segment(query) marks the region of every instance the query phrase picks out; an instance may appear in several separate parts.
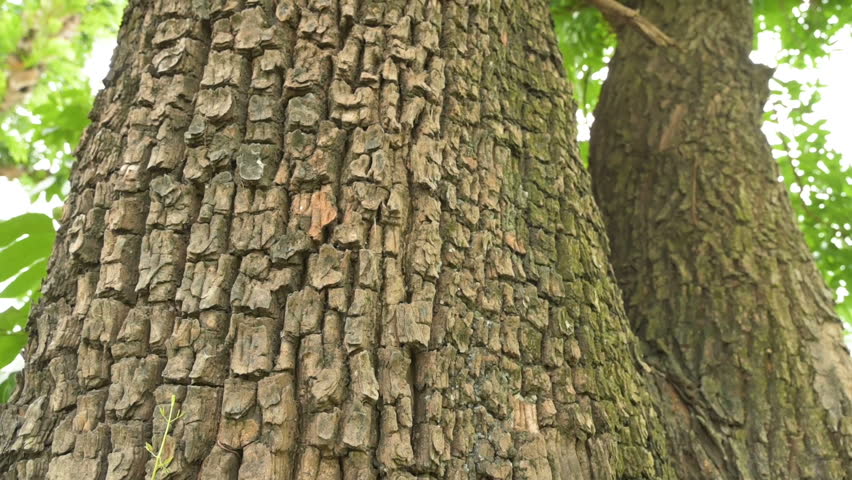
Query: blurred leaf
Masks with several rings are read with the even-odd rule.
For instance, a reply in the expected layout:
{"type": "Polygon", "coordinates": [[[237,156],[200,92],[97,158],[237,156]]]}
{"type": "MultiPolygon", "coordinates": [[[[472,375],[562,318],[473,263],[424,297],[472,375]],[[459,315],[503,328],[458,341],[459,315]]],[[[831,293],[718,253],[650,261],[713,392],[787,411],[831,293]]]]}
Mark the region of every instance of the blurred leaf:
{"type": "Polygon", "coordinates": [[[9,399],[14,392],[16,385],[16,373],[11,373],[7,378],[0,383],[0,404],[7,403],[9,399]]]}
{"type": "Polygon", "coordinates": [[[0,369],[11,363],[18,355],[22,350],[25,345],[27,340],[27,336],[24,332],[10,333],[4,333],[0,332],[0,369]]]}
{"type": "Polygon", "coordinates": [[[30,309],[30,305],[29,303],[24,307],[19,309],[17,308],[10,308],[0,313],[0,332],[12,332],[16,327],[23,329],[26,325],[30,309]]]}
{"type": "Polygon", "coordinates": [[[583,161],[585,162],[587,167],[588,167],[587,163],[588,163],[590,143],[589,141],[582,141],[580,142],[579,143],[579,148],[581,156],[581,158],[585,160],[583,161]]]}
{"type": "MultiPolygon", "coordinates": [[[[114,37],[125,2],[121,0],[52,0],[48,5],[40,1],[0,2],[0,65],[11,53],[22,58],[27,65],[41,65],[41,71],[34,89],[22,104],[6,112],[0,112],[0,167],[17,166],[16,170],[25,172],[20,182],[33,189],[34,196],[44,192],[48,197],[63,196],[73,158],[71,154],[89,121],[87,117],[93,102],[93,96],[83,68],[96,39],[114,37]]],[[[6,72],[0,72],[0,100],[5,83],[6,72]]]]}
{"type": "Polygon", "coordinates": [[[47,256],[31,264],[27,270],[21,273],[0,292],[0,298],[19,298],[30,295],[38,289],[47,271],[48,261],[47,256]]]}
{"type": "MultiPolygon", "coordinates": [[[[0,292],[0,298],[16,298],[33,300],[37,296],[40,283],[46,272],[49,258],[55,239],[55,233],[52,220],[48,215],[29,213],[0,222],[0,283],[12,279],[0,292]]],[[[3,319],[15,314],[13,309],[0,314],[0,331],[3,330],[3,319]]],[[[24,314],[24,321],[19,323],[20,327],[25,324],[26,314],[24,314]]]]}
{"type": "Polygon", "coordinates": [[[852,324],[852,301],[848,300],[837,305],[837,310],[839,315],[844,322],[848,324],[852,324]]]}
{"type": "Polygon", "coordinates": [[[55,232],[51,218],[47,215],[35,213],[26,213],[4,221],[0,221],[0,248],[6,247],[16,240],[25,235],[44,237],[46,241],[52,244],[55,236],[55,232]]]}
{"type": "Polygon", "coordinates": [[[0,283],[16,276],[25,268],[46,257],[45,252],[48,256],[52,247],[53,237],[27,236],[17,241],[8,247],[0,251],[0,283]]]}
{"type": "Polygon", "coordinates": [[[592,112],[597,102],[604,77],[601,73],[606,67],[609,60],[607,53],[612,51],[616,43],[616,37],[598,10],[589,6],[581,0],[552,0],[551,9],[555,23],[557,36],[569,79],[572,83],[575,96],[579,108],[586,113],[592,112]]]}

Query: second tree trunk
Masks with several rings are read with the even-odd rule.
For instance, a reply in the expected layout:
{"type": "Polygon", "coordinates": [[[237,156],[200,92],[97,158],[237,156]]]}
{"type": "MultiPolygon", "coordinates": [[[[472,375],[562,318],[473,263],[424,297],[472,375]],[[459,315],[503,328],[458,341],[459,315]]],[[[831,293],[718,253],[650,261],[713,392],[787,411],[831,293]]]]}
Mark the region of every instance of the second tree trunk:
{"type": "Polygon", "coordinates": [[[832,300],[798,230],[786,192],[760,126],[771,71],[750,61],[753,14],[746,1],[669,1],[645,2],[642,13],[676,40],[677,47],[657,49],[633,31],[623,34],[595,114],[590,160],[595,192],[607,223],[616,275],[623,289],[628,315],[645,348],[646,359],[652,366],[660,405],[681,479],[842,479],[852,470],[852,363],[841,341],[841,326],[833,311],[832,300]]]}

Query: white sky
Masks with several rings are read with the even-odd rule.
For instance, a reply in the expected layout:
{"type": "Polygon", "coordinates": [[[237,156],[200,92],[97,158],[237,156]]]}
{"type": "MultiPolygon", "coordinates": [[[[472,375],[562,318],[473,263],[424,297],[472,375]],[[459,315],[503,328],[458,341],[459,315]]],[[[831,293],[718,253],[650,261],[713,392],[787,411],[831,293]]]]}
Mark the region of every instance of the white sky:
{"type": "MultiPolygon", "coordinates": [[[[751,58],[756,62],[763,63],[776,68],[775,78],[787,81],[797,80],[803,83],[813,83],[820,82],[825,86],[819,90],[822,99],[815,107],[815,118],[826,119],[826,128],[830,133],[828,137],[828,145],[843,156],[842,165],[848,168],[852,165],[852,135],[850,135],[850,121],[849,112],[852,107],[852,91],[849,87],[849,79],[852,74],[852,28],[848,27],[837,36],[837,41],[832,47],[830,57],[822,59],[818,64],[817,68],[809,70],[797,70],[787,65],[778,66],[775,60],[777,53],[780,49],[780,41],[777,34],[765,32],[758,36],[760,48],[751,54],[751,58]]],[[[774,125],[766,124],[764,130],[773,144],[774,132],[769,128],[774,125]]],[[[781,124],[782,131],[792,131],[792,126],[781,124]]]]}
{"type": "MultiPolygon", "coordinates": [[[[852,136],[849,113],[852,109],[852,90],[849,86],[849,80],[852,76],[852,29],[847,29],[847,34],[837,36],[841,39],[835,44],[830,58],[822,60],[815,70],[799,71],[785,65],[779,66],[775,77],[787,80],[795,79],[804,82],[819,80],[825,85],[820,91],[822,99],[815,108],[815,117],[827,119],[826,127],[831,133],[828,139],[830,147],[842,154],[844,166],[852,166],[852,136]]],[[[54,207],[59,206],[59,202],[46,202],[43,198],[31,204],[28,194],[17,181],[12,181],[0,176],[0,221],[28,212],[50,213],[54,207]]],[[[94,92],[102,87],[102,79],[106,76],[115,40],[102,40],[95,43],[92,56],[83,70],[89,78],[94,92]]],[[[752,60],[775,67],[780,45],[777,35],[763,32],[759,38],[759,49],[752,54],[752,60]]],[[[580,139],[588,139],[589,118],[578,118],[580,125],[580,139]]],[[[14,371],[22,368],[23,361],[19,358],[2,371],[14,371]]],[[[16,302],[0,299],[0,312],[16,302]]],[[[772,128],[763,128],[770,139],[775,135],[772,128]]],[[[789,125],[782,125],[782,129],[789,131],[789,125]]],[[[5,376],[0,370],[0,381],[5,376]]]]}

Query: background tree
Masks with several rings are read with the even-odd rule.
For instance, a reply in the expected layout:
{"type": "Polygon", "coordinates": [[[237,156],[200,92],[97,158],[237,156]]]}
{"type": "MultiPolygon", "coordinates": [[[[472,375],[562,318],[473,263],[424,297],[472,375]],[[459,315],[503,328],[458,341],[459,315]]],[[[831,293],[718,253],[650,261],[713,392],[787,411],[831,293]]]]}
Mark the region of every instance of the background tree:
{"type": "Polygon", "coordinates": [[[796,224],[789,198],[770,148],[760,129],[772,70],[750,60],[753,15],[746,2],[735,0],[713,2],[676,0],[644,3],[642,13],[677,41],[673,48],[655,48],[633,31],[622,31],[595,114],[590,161],[595,195],[606,219],[616,275],[623,290],[626,310],[643,347],[643,357],[654,369],[662,413],[679,478],[700,479],[803,478],[844,479],[852,470],[852,360],[842,343],[842,327],[834,312],[832,293],[827,290],[796,224]]]}
{"type": "MultiPolygon", "coordinates": [[[[836,292],[837,312],[849,327],[852,323],[852,300],[847,293],[852,277],[852,225],[848,220],[852,205],[852,178],[848,165],[830,145],[824,119],[814,115],[815,106],[820,100],[820,84],[803,82],[795,77],[784,77],[777,72],[769,82],[771,94],[765,110],[774,155],[781,169],[780,173],[791,194],[796,217],[826,282],[836,292]]],[[[796,3],[779,0],[759,0],[753,2],[754,42],[768,34],[779,38],[781,50],[777,59],[778,65],[803,70],[814,69],[827,60],[836,41],[851,33],[852,11],[845,0],[825,0],[796,3]]],[[[616,35],[598,10],[579,0],[553,0],[553,12],[558,36],[570,76],[574,81],[576,96],[581,114],[590,124],[616,43],[616,35]]],[[[581,151],[588,159],[588,142],[580,142],[581,151]]]]}

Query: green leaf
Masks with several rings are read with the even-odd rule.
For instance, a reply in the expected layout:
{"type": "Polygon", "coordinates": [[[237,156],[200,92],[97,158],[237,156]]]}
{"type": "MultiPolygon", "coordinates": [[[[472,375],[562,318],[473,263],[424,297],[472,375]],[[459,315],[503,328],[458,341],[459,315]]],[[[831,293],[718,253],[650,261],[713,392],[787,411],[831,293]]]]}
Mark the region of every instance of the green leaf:
{"type": "Polygon", "coordinates": [[[28,302],[25,306],[20,309],[14,308],[10,308],[0,313],[0,333],[13,331],[16,327],[23,329],[26,325],[31,308],[31,304],[28,302]]]}
{"type": "Polygon", "coordinates": [[[19,332],[15,333],[0,333],[0,369],[11,363],[23,349],[26,344],[27,336],[25,332],[19,332]]]}
{"type": "Polygon", "coordinates": [[[53,238],[47,238],[35,236],[28,236],[14,243],[10,246],[0,251],[0,282],[8,280],[19,274],[23,269],[32,265],[48,256],[52,247],[53,238]]]}
{"type": "Polygon", "coordinates": [[[9,399],[14,392],[14,390],[17,384],[17,372],[13,372],[4,380],[0,384],[0,404],[7,403],[9,399]]]}
{"type": "Polygon", "coordinates": [[[583,161],[584,165],[588,166],[589,160],[590,150],[589,152],[590,146],[590,141],[580,141],[579,146],[580,154],[583,161]]]}
{"type": "Polygon", "coordinates": [[[0,298],[21,298],[38,289],[39,283],[46,271],[48,258],[51,252],[55,238],[55,233],[52,220],[48,215],[29,213],[0,222],[0,283],[13,278],[15,279],[0,292],[0,298]]]}
{"type": "Polygon", "coordinates": [[[47,271],[48,262],[48,258],[43,258],[30,265],[27,270],[21,273],[0,292],[0,298],[21,298],[29,295],[33,292],[39,289],[42,280],[45,276],[47,271]]]}
{"type": "Polygon", "coordinates": [[[852,299],[847,297],[846,301],[842,303],[837,305],[837,312],[841,319],[848,325],[852,325],[852,299]]]}
{"type": "Polygon", "coordinates": [[[10,219],[0,222],[0,248],[7,246],[22,236],[28,234],[32,236],[44,236],[45,239],[49,238],[49,243],[53,243],[55,236],[55,232],[51,218],[47,215],[35,213],[27,213],[10,219]]]}

